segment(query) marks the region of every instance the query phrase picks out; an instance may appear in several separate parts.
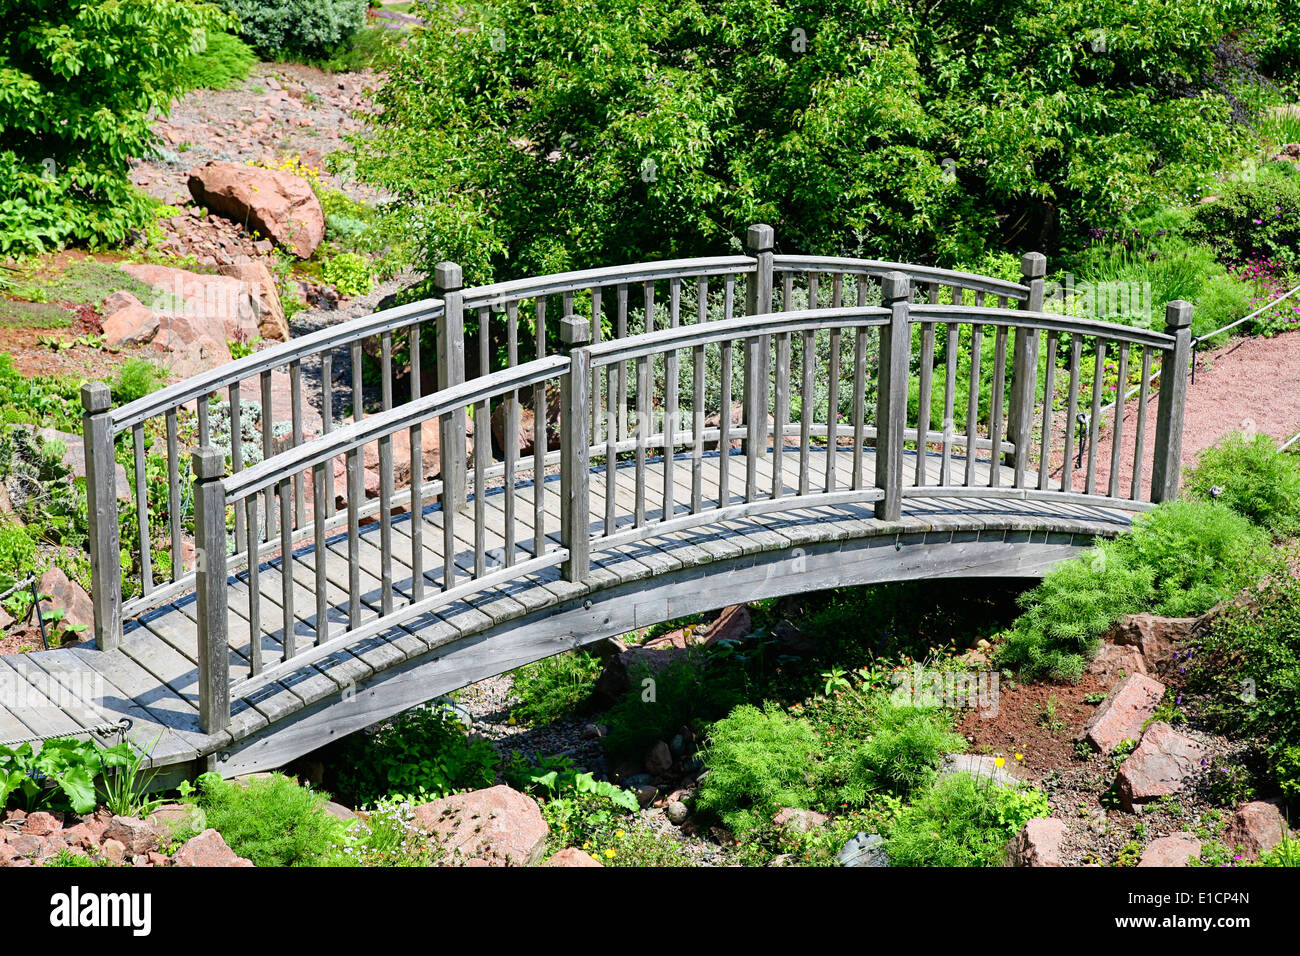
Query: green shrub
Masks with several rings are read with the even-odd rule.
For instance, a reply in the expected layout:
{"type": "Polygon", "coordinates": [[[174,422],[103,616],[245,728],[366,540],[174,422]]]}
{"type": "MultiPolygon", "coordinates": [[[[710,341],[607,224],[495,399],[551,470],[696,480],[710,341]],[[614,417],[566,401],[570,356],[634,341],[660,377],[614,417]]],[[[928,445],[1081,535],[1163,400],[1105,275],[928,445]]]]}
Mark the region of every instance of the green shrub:
{"type": "Polygon", "coordinates": [[[176,87],[183,90],[206,89],[229,89],[240,85],[248,76],[257,61],[256,55],[250,46],[238,37],[223,31],[209,31],[207,35],[205,48],[200,52],[192,54],[178,69],[175,81],[176,87]]]}
{"type": "Polygon", "coordinates": [[[1263,433],[1248,439],[1241,432],[1233,432],[1200,454],[1196,465],[1186,471],[1183,490],[1191,497],[1203,501],[1216,500],[1277,536],[1289,535],[1300,529],[1300,461],[1278,450],[1276,442],[1263,433]]]}
{"type": "Polygon", "coordinates": [[[1252,600],[1227,608],[1197,637],[1186,662],[1191,688],[1203,697],[1197,706],[1209,726],[1235,736],[1254,736],[1268,748],[1272,768],[1280,788],[1295,805],[1300,807],[1300,580],[1281,575],[1250,595],[1252,600]]]}
{"type": "Polygon", "coordinates": [[[23,525],[6,519],[0,519],[0,592],[9,590],[21,579],[33,571],[36,552],[36,545],[23,525]]]}
{"type": "Polygon", "coordinates": [[[111,384],[111,390],[114,402],[121,405],[134,401],[161,388],[166,382],[165,374],[157,365],[145,359],[130,358],[123,362],[111,384]]]}
{"type": "Polygon", "coordinates": [[[366,256],[356,253],[344,252],[330,256],[323,261],[321,269],[322,277],[325,281],[336,288],[340,295],[350,297],[369,293],[373,287],[373,280],[370,261],[366,256]]]}
{"type": "Polygon", "coordinates": [[[870,791],[883,789],[904,797],[931,783],[945,754],[966,751],[966,740],[952,730],[951,718],[933,708],[898,706],[886,693],[874,694],[871,703],[871,736],[857,747],[849,761],[840,795],[844,802],[864,804],[870,791]]]}
{"type": "Polygon", "coordinates": [[[215,7],[197,0],[68,0],[59,3],[0,0],[0,183],[0,256],[38,252],[71,243],[120,244],[150,220],[155,203],[133,186],[129,176],[131,159],[150,155],[156,142],[150,112],[167,110],[174,94],[176,69],[197,47],[205,30],[221,30],[226,20],[215,7]]]}
{"type": "Polygon", "coordinates": [[[1052,569],[1037,587],[1021,596],[1024,612],[997,646],[998,665],[1015,668],[1027,679],[1047,675],[1059,679],[1077,680],[1107,627],[1126,614],[1145,612],[1169,616],[1198,615],[1263,575],[1272,567],[1267,534],[1222,504],[1175,500],[1136,518],[1130,531],[1052,569]]]}
{"type": "Polygon", "coordinates": [[[496,775],[496,753],[489,742],[481,738],[471,738],[455,714],[446,707],[436,703],[415,708],[395,717],[373,735],[365,733],[353,734],[344,741],[340,753],[337,790],[358,805],[400,795],[423,800],[439,798],[453,792],[477,789],[492,785],[496,775]]]}
{"type": "Polygon", "coordinates": [[[1196,206],[1188,230],[1189,237],[1212,247],[1221,261],[1232,264],[1261,259],[1293,266],[1300,262],[1297,250],[1300,246],[1300,178],[1281,176],[1260,176],[1256,179],[1223,184],[1216,201],[1196,206]]]}
{"type": "Polygon", "coordinates": [[[276,58],[283,54],[299,54],[320,55],[352,37],[364,25],[368,0],[222,0],[222,6],[239,17],[239,31],[244,40],[264,56],[276,58]]]}
{"type": "Polygon", "coordinates": [[[962,773],[945,777],[910,805],[903,808],[891,829],[887,843],[891,865],[945,867],[998,866],[1004,862],[1007,844],[1030,818],[1048,816],[1051,810],[1046,797],[1037,790],[1023,790],[999,785],[962,773]]]}
{"type": "Polygon", "coordinates": [[[744,675],[738,665],[709,668],[702,653],[669,664],[654,673],[644,666],[631,668],[631,687],[604,716],[610,730],[605,741],[606,751],[616,760],[641,758],[656,741],[667,741],[683,727],[699,728],[704,722],[717,719],[743,700],[744,675]]]}
{"type": "Polygon", "coordinates": [[[514,711],[515,717],[528,723],[544,724],[572,715],[585,705],[601,672],[601,661],[593,655],[582,650],[542,659],[512,672],[514,692],[521,698],[521,703],[514,711]]]}
{"type": "Polygon", "coordinates": [[[792,718],[777,706],[769,704],[763,711],[751,705],[741,705],[711,727],[703,756],[707,772],[696,793],[696,807],[698,811],[715,816],[738,834],[769,821],[781,807],[808,808],[816,798],[816,792],[808,778],[813,774],[818,753],[818,740],[807,722],[792,718]]]}
{"type": "Polygon", "coordinates": [[[244,785],[234,784],[210,773],[199,777],[198,804],[204,811],[209,826],[217,829],[234,852],[261,867],[312,866],[328,863],[344,835],[345,824],[325,811],[326,796],[303,787],[281,774],[248,780],[244,785]]]}

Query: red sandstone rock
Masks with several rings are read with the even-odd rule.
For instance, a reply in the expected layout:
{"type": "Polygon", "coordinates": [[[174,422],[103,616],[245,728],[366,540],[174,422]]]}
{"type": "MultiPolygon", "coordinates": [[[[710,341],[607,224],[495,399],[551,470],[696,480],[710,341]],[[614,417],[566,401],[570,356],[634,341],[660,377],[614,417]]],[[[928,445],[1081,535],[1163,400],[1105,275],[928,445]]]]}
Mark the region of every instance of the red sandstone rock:
{"type": "Polygon", "coordinates": [[[1083,736],[1103,753],[1110,753],[1124,740],[1140,738],[1144,724],[1154,713],[1164,694],[1164,685],[1142,674],[1133,674],[1121,681],[1083,727],[1083,736]]]}
{"type": "Polygon", "coordinates": [[[487,789],[451,796],[416,807],[414,813],[416,823],[433,836],[448,850],[461,859],[478,859],[491,865],[528,866],[539,862],[544,851],[548,828],[535,801],[530,797],[501,784],[487,789]]]}
{"type": "Polygon", "coordinates": [[[303,259],[310,257],[324,237],[325,221],[323,210],[310,185],[305,179],[288,172],[228,162],[210,162],[191,171],[187,185],[195,201],[215,212],[248,226],[269,236],[276,244],[303,259]]]}

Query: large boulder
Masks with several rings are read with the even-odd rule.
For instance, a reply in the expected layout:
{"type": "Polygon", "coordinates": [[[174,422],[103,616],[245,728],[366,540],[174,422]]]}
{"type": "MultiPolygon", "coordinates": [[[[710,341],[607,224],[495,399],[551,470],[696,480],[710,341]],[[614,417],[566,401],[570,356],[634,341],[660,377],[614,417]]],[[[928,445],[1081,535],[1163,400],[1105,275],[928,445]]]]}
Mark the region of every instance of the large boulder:
{"type": "Polygon", "coordinates": [[[130,292],[118,292],[110,296],[103,306],[105,317],[102,322],[105,345],[112,349],[141,345],[151,341],[159,329],[159,320],[153,310],[144,305],[130,292]]]}
{"type": "Polygon", "coordinates": [[[1113,644],[1104,644],[1089,665],[1089,673],[1101,677],[1105,680],[1121,679],[1131,674],[1148,674],[1147,666],[1140,650],[1136,647],[1113,644]]]}
{"type": "Polygon", "coordinates": [[[1109,629],[1104,638],[1109,643],[1136,648],[1144,658],[1146,673],[1157,674],[1167,670],[1172,665],[1177,645],[1186,639],[1199,619],[1195,617],[1183,618],[1160,617],[1148,614],[1127,615],[1109,629]]]}
{"type": "Polygon", "coordinates": [[[290,336],[290,331],[274,278],[265,264],[259,261],[246,261],[218,267],[221,275],[236,279],[247,286],[257,306],[258,335],[264,340],[273,341],[287,341],[290,336]]]}
{"type": "Polygon", "coordinates": [[[1164,685],[1142,674],[1132,674],[1120,682],[1084,725],[1082,736],[1103,753],[1109,753],[1126,740],[1138,740],[1146,722],[1155,712],[1164,694],[1164,685]]]}
{"type": "Polygon", "coordinates": [[[1141,743],[1120,767],[1117,782],[1117,789],[1120,800],[1125,809],[1132,812],[1137,806],[1166,795],[1182,791],[1190,779],[1202,766],[1208,750],[1201,743],[1175,730],[1167,723],[1153,723],[1142,736],[1141,743]]]}
{"type": "Polygon", "coordinates": [[[52,611],[62,610],[63,614],[59,624],[64,627],[73,626],[88,629],[93,627],[94,609],[91,597],[82,587],[72,580],[59,568],[52,566],[42,574],[37,584],[38,593],[48,598],[41,602],[41,610],[44,615],[50,615],[52,611]]]}
{"type": "Polygon", "coordinates": [[[414,811],[415,822],[428,833],[459,862],[475,860],[491,865],[510,866],[530,866],[539,863],[544,853],[548,828],[537,804],[532,798],[502,784],[486,789],[451,796],[417,806],[414,811]]]}
{"type": "Polygon", "coordinates": [[[302,259],[309,259],[324,237],[325,223],[324,210],[307,180],[288,172],[228,162],[211,162],[190,172],[187,185],[195,201],[213,211],[266,235],[277,245],[302,259]]]}
{"type": "MultiPolygon", "coordinates": [[[[535,420],[533,390],[529,389],[520,395],[518,422],[519,426],[514,439],[518,455],[522,457],[533,454],[535,445],[535,420]]],[[[544,427],[548,451],[560,448],[560,395],[558,387],[547,388],[546,401],[546,416],[544,427]]],[[[506,407],[504,401],[495,408],[491,416],[492,436],[498,451],[503,454],[508,440],[506,433],[507,420],[506,407]]]]}
{"type": "Polygon", "coordinates": [[[1277,805],[1271,802],[1255,801],[1242,805],[1233,816],[1224,838],[1225,845],[1232,848],[1240,846],[1246,859],[1254,861],[1278,845],[1287,831],[1287,825],[1277,805]]]}
{"type": "Polygon", "coordinates": [[[1067,833],[1067,826],[1064,821],[1053,818],[1033,818],[1027,822],[1012,842],[1009,855],[1013,865],[1025,867],[1061,867],[1061,845],[1067,833]]]}

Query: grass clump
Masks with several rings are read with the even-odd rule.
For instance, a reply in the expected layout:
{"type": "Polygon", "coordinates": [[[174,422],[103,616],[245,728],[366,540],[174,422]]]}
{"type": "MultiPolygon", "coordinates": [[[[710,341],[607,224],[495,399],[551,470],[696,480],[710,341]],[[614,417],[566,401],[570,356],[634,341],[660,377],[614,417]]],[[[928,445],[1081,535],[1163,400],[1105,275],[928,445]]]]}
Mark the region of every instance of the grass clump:
{"type": "Polygon", "coordinates": [[[248,76],[257,61],[257,56],[251,47],[238,37],[223,31],[207,31],[205,48],[200,52],[193,54],[178,67],[175,78],[176,88],[186,91],[200,89],[229,89],[239,86],[248,76]]]}
{"type": "Polygon", "coordinates": [[[166,381],[164,372],[155,364],[144,359],[130,358],[123,362],[110,386],[114,402],[118,405],[123,405],[143,397],[161,388],[166,381]]]}
{"type": "Polygon", "coordinates": [[[258,867],[312,866],[329,863],[344,835],[345,825],[325,811],[326,796],[301,786],[280,774],[251,779],[243,786],[222,779],[215,774],[204,774],[198,780],[197,804],[205,811],[208,824],[219,831],[227,844],[237,855],[248,858],[258,867]]]}
{"type": "Polygon", "coordinates": [[[1196,465],[1186,471],[1184,487],[1188,496],[1201,501],[1216,500],[1276,536],[1288,535],[1300,530],[1300,460],[1278,450],[1276,444],[1269,436],[1260,433],[1248,439],[1242,432],[1233,432],[1216,444],[1202,452],[1196,465]]]}
{"type": "Polygon", "coordinates": [[[811,780],[819,750],[817,736],[805,721],[796,720],[771,703],[763,709],[748,704],[740,706],[714,725],[702,758],[708,771],[696,795],[696,809],[719,818],[737,835],[766,824],[781,807],[809,808],[818,797],[811,780]]]}
{"type": "Polygon", "coordinates": [[[892,825],[888,840],[888,849],[891,865],[956,867],[997,866],[1004,863],[1008,841],[1015,836],[1029,819],[1048,815],[1051,811],[1047,799],[1041,792],[998,785],[965,773],[958,773],[942,779],[913,803],[903,808],[892,825]]]}
{"type": "Polygon", "coordinates": [[[884,790],[904,797],[932,783],[945,754],[966,751],[966,741],[952,730],[951,719],[935,708],[900,706],[884,694],[875,694],[869,705],[870,736],[851,750],[845,763],[844,781],[840,789],[841,801],[859,805],[865,804],[871,791],[884,790]]]}
{"type": "Polygon", "coordinates": [[[601,672],[601,661],[586,651],[576,651],[543,659],[518,669],[512,673],[514,691],[521,699],[521,704],[513,711],[516,718],[529,724],[544,724],[578,713],[584,708],[601,672]]]}

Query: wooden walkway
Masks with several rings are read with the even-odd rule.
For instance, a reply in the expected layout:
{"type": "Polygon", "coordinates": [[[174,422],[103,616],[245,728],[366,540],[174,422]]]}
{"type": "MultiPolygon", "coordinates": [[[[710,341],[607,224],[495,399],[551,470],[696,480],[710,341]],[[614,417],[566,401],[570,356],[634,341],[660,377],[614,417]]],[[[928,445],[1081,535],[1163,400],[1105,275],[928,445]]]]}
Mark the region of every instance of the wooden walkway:
{"type": "MultiPolygon", "coordinates": [[[[869,503],[820,506],[726,520],[602,550],[606,482],[597,468],[591,482],[591,574],[572,583],[554,566],[481,591],[236,696],[228,730],[205,735],[200,728],[196,596],[188,594],[126,622],[120,647],[104,653],[90,646],[0,658],[0,681],[24,688],[23,707],[0,707],[0,741],[81,732],[129,717],[137,744],[152,743],[152,762],[184,774],[205,766],[230,774],[273,765],[411,705],[532,660],[663,619],[763,597],[843,584],[953,575],[1037,576],[1051,564],[1127,527],[1133,512],[1116,507],[1019,498],[1010,487],[998,496],[909,495],[899,521],[877,521],[869,503]],[[422,675],[407,694],[364,694],[366,687],[393,672],[422,675]],[[661,587],[672,596],[658,603],[646,599],[661,587]],[[526,624],[530,639],[521,641],[511,624],[526,624]]],[[[229,669],[234,683],[249,678],[251,641],[260,641],[264,661],[279,662],[283,649],[281,560],[276,556],[259,566],[260,620],[249,621],[248,571],[229,576],[229,669]]],[[[411,600],[412,572],[409,563],[412,514],[392,519],[394,567],[384,569],[377,522],[363,525],[359,536],[365,622],[380,617],[384,572],[391,573],[396,608],[411,600]]],[[[309,542],[296,550],[290,568],[298,647],[311,645],[316,636],[315,550],[309,542]]],[[[348,534],[328,538],[327,599],[331,623],[347,626],[349,597],[348,534]]],[[[430,590],[442,586],[442,510],[434,506],[423,509],[424,577],[430,590]]],[[[488,552],[504,562],[506,488],[494,488],[484,495],[488,552]]],[[[543,483],[542,507],[549,527],[560,518],[560,480],[554,475],[543,483]]],[[[456,565],[468,574],[475,564],[474,524],[457,520],[470,539],[457,537],[456,565]]],[[[514,488],[517,519],[530,528],[536,487],[530,481],[514,488]]],[[[721,457],[715,451],[704,458],[704,494],[716,507],[721,457]]],[[[635,473],[630,463],[616,469],[617,496],[635,501],[635,473]]],[[[799,456],[788,454],[782,460],[786,494],[798,494],[799,456]]],[[[813,487],[824,486],[828,456],[824,446],[810,456],[813,487]]],[[[691,468],[672,468],[679,502],[691,501],[691,468]]],[[[646,462],[646,486],[662,489],[664,460],[646,462]]],[[[532,531],[517,535],[517,562],[532,558],[532,531]]],[[[849,475],[852,448],[835,454],[839,475],[849,475]]],[[[759,458],[763,487],[770,487],[773,456],[759,458]]],[[[926,456],[931,484],[938,480],[939,455],[926,456]]],[[[988,463],[979,462],[975,484],[988,486],[988,463]]],[[[728,467],[743,469],[744,457],[733,453],[728,467]]],[[[647,523],[664,518],[650,507],[647,523]]],[[[620,530],[634,519],[619,518],[620,530]]]]}

